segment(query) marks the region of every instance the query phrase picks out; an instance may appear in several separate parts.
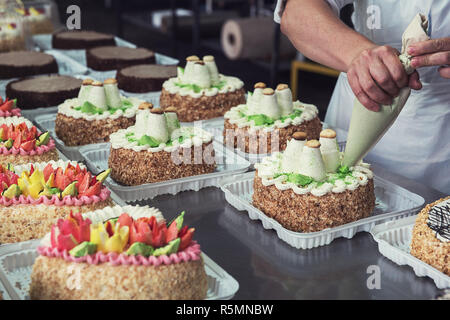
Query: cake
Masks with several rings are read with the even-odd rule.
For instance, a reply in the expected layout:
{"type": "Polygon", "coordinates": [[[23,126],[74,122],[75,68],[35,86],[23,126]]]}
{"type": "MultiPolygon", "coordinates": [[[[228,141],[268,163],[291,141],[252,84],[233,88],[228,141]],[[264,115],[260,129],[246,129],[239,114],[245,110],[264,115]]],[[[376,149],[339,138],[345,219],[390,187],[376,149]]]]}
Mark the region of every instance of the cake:
{"type": "MultiPolygon", "coordinates": [[[[33,35],[38,34],[45,34],[54,32],[54,27],[52,22],[49,9],[47,12],[45,8],[36,8],[32,6],[28,8],[17,8],[16,12],[23,16],[24,22],[26,26],[29,33],[33,35]]],[[[50,9],[50,7],[47,8],[50,9]]]]}
{"type": "Polygon", "coordinates": [[[5,165],[11,164],[15,165],[20,164],[24,164],[32,162],[44,162],[52,160],[58,160],[59,156],[55,146],[55,141],[51,139],[48,132],[40,132],[27,118],[12,116],[14,117],[0,117],[0,164],[5,165]]]}
{"type": "Polygon", "coordinates": [[[423,208],[417,217],[412,232],[410,251],[412,255],[430,265],[450,277],[450,195],[432,203],[423,208]]]}
{"type": "Polygon", "coordinates": [[[118,130],[127,128],[135,123],[135,116],[139,105],[142,101],[136,98],[126,98],[121,96],[115,79],[107,79],[103,83],[89,79],[84,79],[77,98],[69,99],[59,105],[55,123],[55,132],[58,138],[62,140],[66,146],[75,146],[108,141],[110,134],[118,130]]]}
{"type": "Polygon", "coordinates": [[[0,79],[6,79],[23,77],[44,74],[58,73],[58,66],[55,58],[51,55],[45,53],[34,51],[13,51],[15,52],[0,53],[0,79]]]}
{"type": "Polygon", "coordinates": [[[16,97],[18,102],[22,109],[31,109],[43,107],[49,107],[56,106],[70,98],[76,97],[81,86],[82,80],[70,76],[54,75],[49,76],[41,76],[20,79],[9,82],[6,87],[6,95],[10,97],[16,97]]]}
{"type": "Polygon", "coordinates": [[[183,225],[184,212],[171,222],[167,224],[160,211],[156,208],[127,206],[121,207],[117,206],[83,214],[72,214],[64,220],[60,219],[43,239],[37,250],[40,255],[36,258],[31,275],[30,299],[58,300],[189,300],[206,298],[208,286],[207,278],[199,244],[193,238],[195,229],[183,225]],[[68,270],[78,270],[79,278],[68,286],[68,270]]]}
{"type": "Polygon", "coordinates": [[[117,70],[126,67],[134,65],[155,63],[155,56],[154,52],[144,48],[133,48],[117,46],[103,46],[86,50],[86,59],[88,67],[98,71],[117,70]]]}
{"type": "Polygon", "coordinates": [[[22,28],[18,27],[17,23],[10,22],[8,23],[0,23],[0,52],[4,52],[21,50],[25,50],[25,39],[22,28]]]}
{"type": "Polygon", "coordinates": [[[65,50],[84,49],[91,48],[101,46],[115,46],[115,41],[114,36],[110,34],[106,34],[93,31],[64,31],[53,34],[52,39],[52,45],[53,49],[67,49],[65,50]]]}
{"type": "Polygon", "coordinates": [[[247,102],[234,107],[224,115],[225,120],[223,135],[226,146],[233,149],[236,148],[246,153],[259,154],[263,154],[280,151],[284,150],[293,133],[298,131],[306,133],[308,140],[319,139],[319,135],[322,129],[322,125],[318,116],[318,110],[316,106],[298,101],[293,102],[291,90],[286,84],[279,84],[275,90],[266,87],[264,83],[260,82],[255,84],[254,93],[248,93],[247,102]]]}
{"type": "Polygon", "coordinates": [[[208,55],[201,60],[196,56],[191,56],[187,58],[185,69],[179,67],[177,77],[171,78],[164,82],[160,98],[160,105],[162,109],[175,106],[180,120],[184,122],[190,122],[198,120],[204,120],[223,116],[226,111],[235,106],[245,103],[245,92],[243,88],[244,83],[236,77],[226,76],[219,73],[213,56],[208,55]]]}
{"type": "Polygon", "coordinates": [[[17,100],[15,99],[11,100],[7,96],[5,100],[0,96],[0,117],[10,117],[14,116],[19,117],[21,116],[21,109],[17,107],[17,100]]]}
{"type": "Polygon", "coordinates": [[[375,208],[375,200],[373,174],[368,164],[361,162],[351,168],[341,165],[342,156],[337,147],[335,131],[328,129],[321,132],[320,140],[307,140],[306,132],[296,132],[288,143],[285,152],[276,152],[265,158],[262,162],[255,165],[256,169],[253,188],[253,205],[269,217],[274,219],[287,229],[296,232],[315,232],[349,223],[369,216],[375,208]]]}
{"type": "Polygon", "coordinates": [[[173,66],[150,64],[145,65],[139,65],[123,68],[117,72],[117,79],[120,90],[121,89],[128,92],[139,93],[144,93],[154,91],[161,91],[163,83],[170,78],[177,76],[177,67],[173,66]]]}
{"type": "Polygon", "coordinates": [[[110,171],[103,172],[97,176],[92,176],[85,166],[72,161],[64,161],[60,160],[33,164],[19,165],[14,167],[10,165],[1,166],[0,178],[1,182],[0,187],[1,192],[0,205],[0,243],[20,242],[43,237],[59,218],[65,218],[71,211],[84,212],[100,209],[113,204],[110,198],[110,191],[102,184],[110,171]]]}
{"type": "Polygon", "coordinates": [[[126,129],[120,130],[110,135],[111,147],[108,161],[112,179],[124,185],[138,185],[215,172],[215,160],[212,135],[198,127],[180,127],[175,107],[164,110],[155,108],[150,103],[144,103],[139,106],[139,110],[136,116],[136,124],[126,129]]]}

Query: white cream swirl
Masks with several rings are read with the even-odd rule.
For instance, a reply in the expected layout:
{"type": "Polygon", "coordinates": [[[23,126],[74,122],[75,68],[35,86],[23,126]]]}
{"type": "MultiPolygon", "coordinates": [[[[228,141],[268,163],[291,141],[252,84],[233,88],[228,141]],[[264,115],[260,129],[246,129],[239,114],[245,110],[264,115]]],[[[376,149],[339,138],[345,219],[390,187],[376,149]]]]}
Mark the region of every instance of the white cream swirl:
{"type": "Polygon", "coordinates": [[[294,113],[297,109],[302,111],[301,115],[298,116],[292,119],[291,118],[287,118],[283,120],[277,119],[274,123],[270,125],[266,125],[256,126],[253,120],[249,120],[245,117],[242,116],[242,113],[247,115],[248,107],[245,103],[232,108],[227,112],[225,113],[224,118],[229,120],[230,124],[236,124],[240,128],[246,127],[250,127],[249,133],[254,132],[258,130],[262,130],[266,132],[270,132],[277,128],[284,128],[291,125],[299,125],[304,122],[312,120],[318,116],[318,110],[315,105],[303,103],[299,101],[295,101],[293,105],[294,113]]]}
{"type": "Polygon", "coordinates": [[[186,87],[180,87],[175,84],[181,83],[180,79],[176,77],[169,79],[163,83],[163,88],[171,94],[177,94],[177,93],[181,96],[188,96],[195,98],[199,98],[203,96],[214,96],[220,93],[224,93],[233,92],[242,88],[244,84],[241,80],[235,77],[227,76],[220,74],[219,77],[219,82],[224,82],[224,85],[219,89],[214,87],[201,89],[199,92],[195,92],[193,89],[186,87]]]}
{"type": "Polygon", "coordinates": [[[203,145],[203,144],[211,142],[213,137],[212,134],[198,127],[182,127],[177,129],[172,132],[171,137],[172,145],[167,145],[166,143],[162,143],[157,147],[152,147],[148,145],[138,145],[138,141],[130,141],[128,134],[135,133],[135,126],[131,126],[126,129],[122,129],[110,135],[111,148],[118,149],[122,148],[126,149],[130,149],[137,152],[141,151],[156,152],[163,151],[172,152],[181,147],[184,148],[198,147],[203,145]],[[178,142],[180,137],[184,138],[182,142],[178,142]]]}
{"type": "Polygon", "coordinates": [[[79,99],[75,98],[66,100],[65,102],[58,106],[58,113],[77,119],[84,119],[88,121],[102,120],[109,119],[117,119],[121,117],[131,118],[135,116],[138,110],[139,105],[144,101],[134,97],[128,97],[128,98],[121,96],[122,101],[127,100],[133,105],[124,110],[118,109],[112,114],[106,111],[101,114],[93,114],[85,113],[79,110],[74,109],[75,107],[79,107],[79,99]]]}
{"type": "Polygon", "coordinates": [[[348,175],[344,178],[337,178],[337,174],[333,173],[327,173],[325,182],[321,184],[313,182],[303,187],[291,182],[286,181],[288,176],[284,175],[275,178],[276,173],[282,173],[281,165],[282,161],[282,152],[275,152],[271,156],[264,158],[262,162],[255,164],[255,167],[258,171],[258,177],[261,177],[263,186],[268,186],[275,185],[276,188],[280,190],[286,190],[291,189],[297,194],[301,195],[310,193],[315,196],[323,196],[331,192],[336,193],[341,193],[347,190],[356,190],[359,186],[363,186],[367,184],[369,180],[373,178],[373,172],[369,169],[370,165],[366,163],[361,162],[356,166],[350,168],[351,175],[348,175]]]}
{"type": "Polygon", "coordinates": [[[16,126],[24,122],[28,128],[32,128],[33,126],[32,122],[29,120],[23,117],[20,117],[15,116],[11,117],[0,117],[0,125],[5,124],[8,126],[12,124],[12,125],[16,126]]]}

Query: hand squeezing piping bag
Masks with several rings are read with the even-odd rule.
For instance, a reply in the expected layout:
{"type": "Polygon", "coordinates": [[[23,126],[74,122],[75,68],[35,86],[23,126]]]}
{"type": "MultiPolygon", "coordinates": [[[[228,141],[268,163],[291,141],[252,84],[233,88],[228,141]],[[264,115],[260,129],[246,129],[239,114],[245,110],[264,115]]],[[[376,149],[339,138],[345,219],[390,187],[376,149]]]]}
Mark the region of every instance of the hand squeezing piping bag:
{"type": "MultiPolygon", "coordinates": [[[[382,105],[379,112],[371,111],[367,109],[355,98],[347,141],[342,164],[351,167],[360,161],[376,144],[383,136],[391,126],[396,119],[403,108],[410,94],[411,90],[409,87],[405,87],[400,90],[400,94],[396,97],[391,105],[382,105]]],[[[415,72],[411,65],[411,57],[406,53],[409,45],[416,42],[428,40],[428,21],[424,15],[417,14],[404,32],[402,38],[402,53],[399,58],[405,69],[408,75],[415,72]]]]}

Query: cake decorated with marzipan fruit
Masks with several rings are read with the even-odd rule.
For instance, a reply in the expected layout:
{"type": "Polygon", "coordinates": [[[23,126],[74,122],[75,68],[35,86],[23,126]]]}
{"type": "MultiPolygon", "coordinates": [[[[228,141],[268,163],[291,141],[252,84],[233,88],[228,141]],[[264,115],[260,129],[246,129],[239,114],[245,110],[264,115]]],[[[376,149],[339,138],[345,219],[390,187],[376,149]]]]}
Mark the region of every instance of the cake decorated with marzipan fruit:
{"type": "Polygon", "coordinates": [[[35,261],[31,276],[30,299],[54,300],[180,300],[205,299],[207,294],[207,278],[199,244],[193,240],[195,229],[183,226],[184,212],[168,224],[159,210],[154,208],[134,206],[116,206],[82,214],[74,213],[64,220],[58,220],[41,242],[41,246],[37,249],[40,255],[35,261]],[[67,277],[77,269],[78,279],[68,286],[67,277]]]}
{"type": "Polygon", "coordinates": [[[116,79],[107,79],[103,82],[95,81],[91,79],[84,79],[77,98],[68,99],[58,107],[58,111],[55,122],[55,132],[58,138],[62,140],[66,146],[76,146],[104,142],[109,140],[109,135],[117,130],[127,128],[135,123],[135,118],[138,107],[143,101],[135,97],[126,98],[120,95],[116,79]]]}
{"type": "Polygon", "coordinates": [[[24,22],[30,34],[34,35],[39,34],[46,34],[51,33],[55,30],[51,18],[50,7],[37,7],[31,6],[26,8],[16,8],[16,12],[23,16],[24,22]]]}
{"type": "Polygon", "coordinates": [[[245,103],[245,92],[243,88],[244,84],[241,80],[235,77],[220,75],[213,56],[209,55],[200,60],[197,56],[188,56],[185,68],[178,67],[178,75],[164,82],[160,98],[160,104],[161,108],[176,107],[180,121],[186,122],[190,122],[198,120],[204,120],[223,116],[225,112],[231,108],[240,104],[245,103]]]}
{"type": "Polygon", "coordinates": [[[17,99],[9,99],[7,96],[4,100],[0,95],[0,117],[14,117],[12,116],[20,117],[21,115],[21,110],[17,105],[17,99]]]}
{"type": "Polygon", "coordinates": [[[22,24],[18,24],[13,22],[4,22],[0,24],[0,52],[6,52],[13,51],[24,50],[26,46],[24,34],[22,24]]]}
{"type": "Polygon", "coordinates": [[[428,205],[420,211],[416,219],[414,227],[412,231],[412,236],[410,248],[410,253],[414,256],[447,275],[450,276],[450,195],[428,205]]]}
{"type": "Polygon", "coordinates": [[[44,162],[52,160],[59,160],[59,155],[55,146],[55,142],[50,136],[48,132],[41,132],[27,118],[12,116],[14,117],[0,117],[0,164],[6,165],[11,164],[15,165],[33,162],[44,162]]]}
{"type": "Polygon", "coordinates": [[[7,243],[18,242],[41,238],[59,218],[65,218],[71,211],[84,212],[100,209],[113,204],[110,195],[110,191],[102,184],[109,174],[109,170],[95,176],[88,172],[85,166],[76,162],[59,160],[47,162],[14,166],[0,166],[0,243],[7,243]]]}
{"type": "Polygon", "coordinates": [[[120,130],[110,135],[111,148],[108,163],[111,170],[111,178],[124,185],[137,185],[174,179],[215,172],[215,156],[212,135],[203,129],[193,126],[180,127],[177,115],[177,109],[173,108],[162,109],[153,107],[151,103],[144,103],[139,106],[139,110],[136,117],[136,125],[120,130]]]}
{"type": "Polygon", "coordinates": [[[234,107],[224,115],[225,121],[223,134],[225,143],[227,147],[236,148],[246,153],[259,154],[265,154],[284,150],[293,133],[298,131],[305,132],[308,140],[315,139],[319,139],[319,135],[322,129],[322,125],[318,116],[318,110],[316,106],[298,101],[293,101],[292,93],[289,87],[285,84],[279,84],[275,90],[266,87],[266,83],[259,82],[255,84],[253,93],[248,92],[247,102],[234,107]]]}
{"type": "Polygon", "coordinates": [[[320,140],[307,140],[307,134],[303,132],[296,132],[288,143],[285,151],[274,153],[256,165],[253,192],[253,205],[267,215],[280,223],[284,228],[297,232],[314,232],[352,222],[369,216],[375,208],[375,198],[373,176],[368,164],[361,162],[351,168],[341,165],[342,153],[340,153],[336,142],[336,133],[329,128],[321,132],[320,140]]]}

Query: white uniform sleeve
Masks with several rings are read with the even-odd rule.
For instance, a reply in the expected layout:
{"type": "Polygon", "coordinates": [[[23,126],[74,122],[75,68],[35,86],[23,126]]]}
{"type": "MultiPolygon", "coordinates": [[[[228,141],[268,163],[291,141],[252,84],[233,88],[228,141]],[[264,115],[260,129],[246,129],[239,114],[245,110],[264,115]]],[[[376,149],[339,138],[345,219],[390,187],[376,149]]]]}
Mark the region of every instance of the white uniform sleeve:
{"type": "MultiPolygon", "coordinates": [[[[346,5],[354,2],[354,0],[323,0],[325,1],[329,4],[335,14],[339,16],[340,10],[341,9],[346,5]]],[[[278,23],[280,23],[281,19],[286,3],[289,0],[277,0],[276,9],[275,7],[274,16],[274,21],[278,23]]]]}

